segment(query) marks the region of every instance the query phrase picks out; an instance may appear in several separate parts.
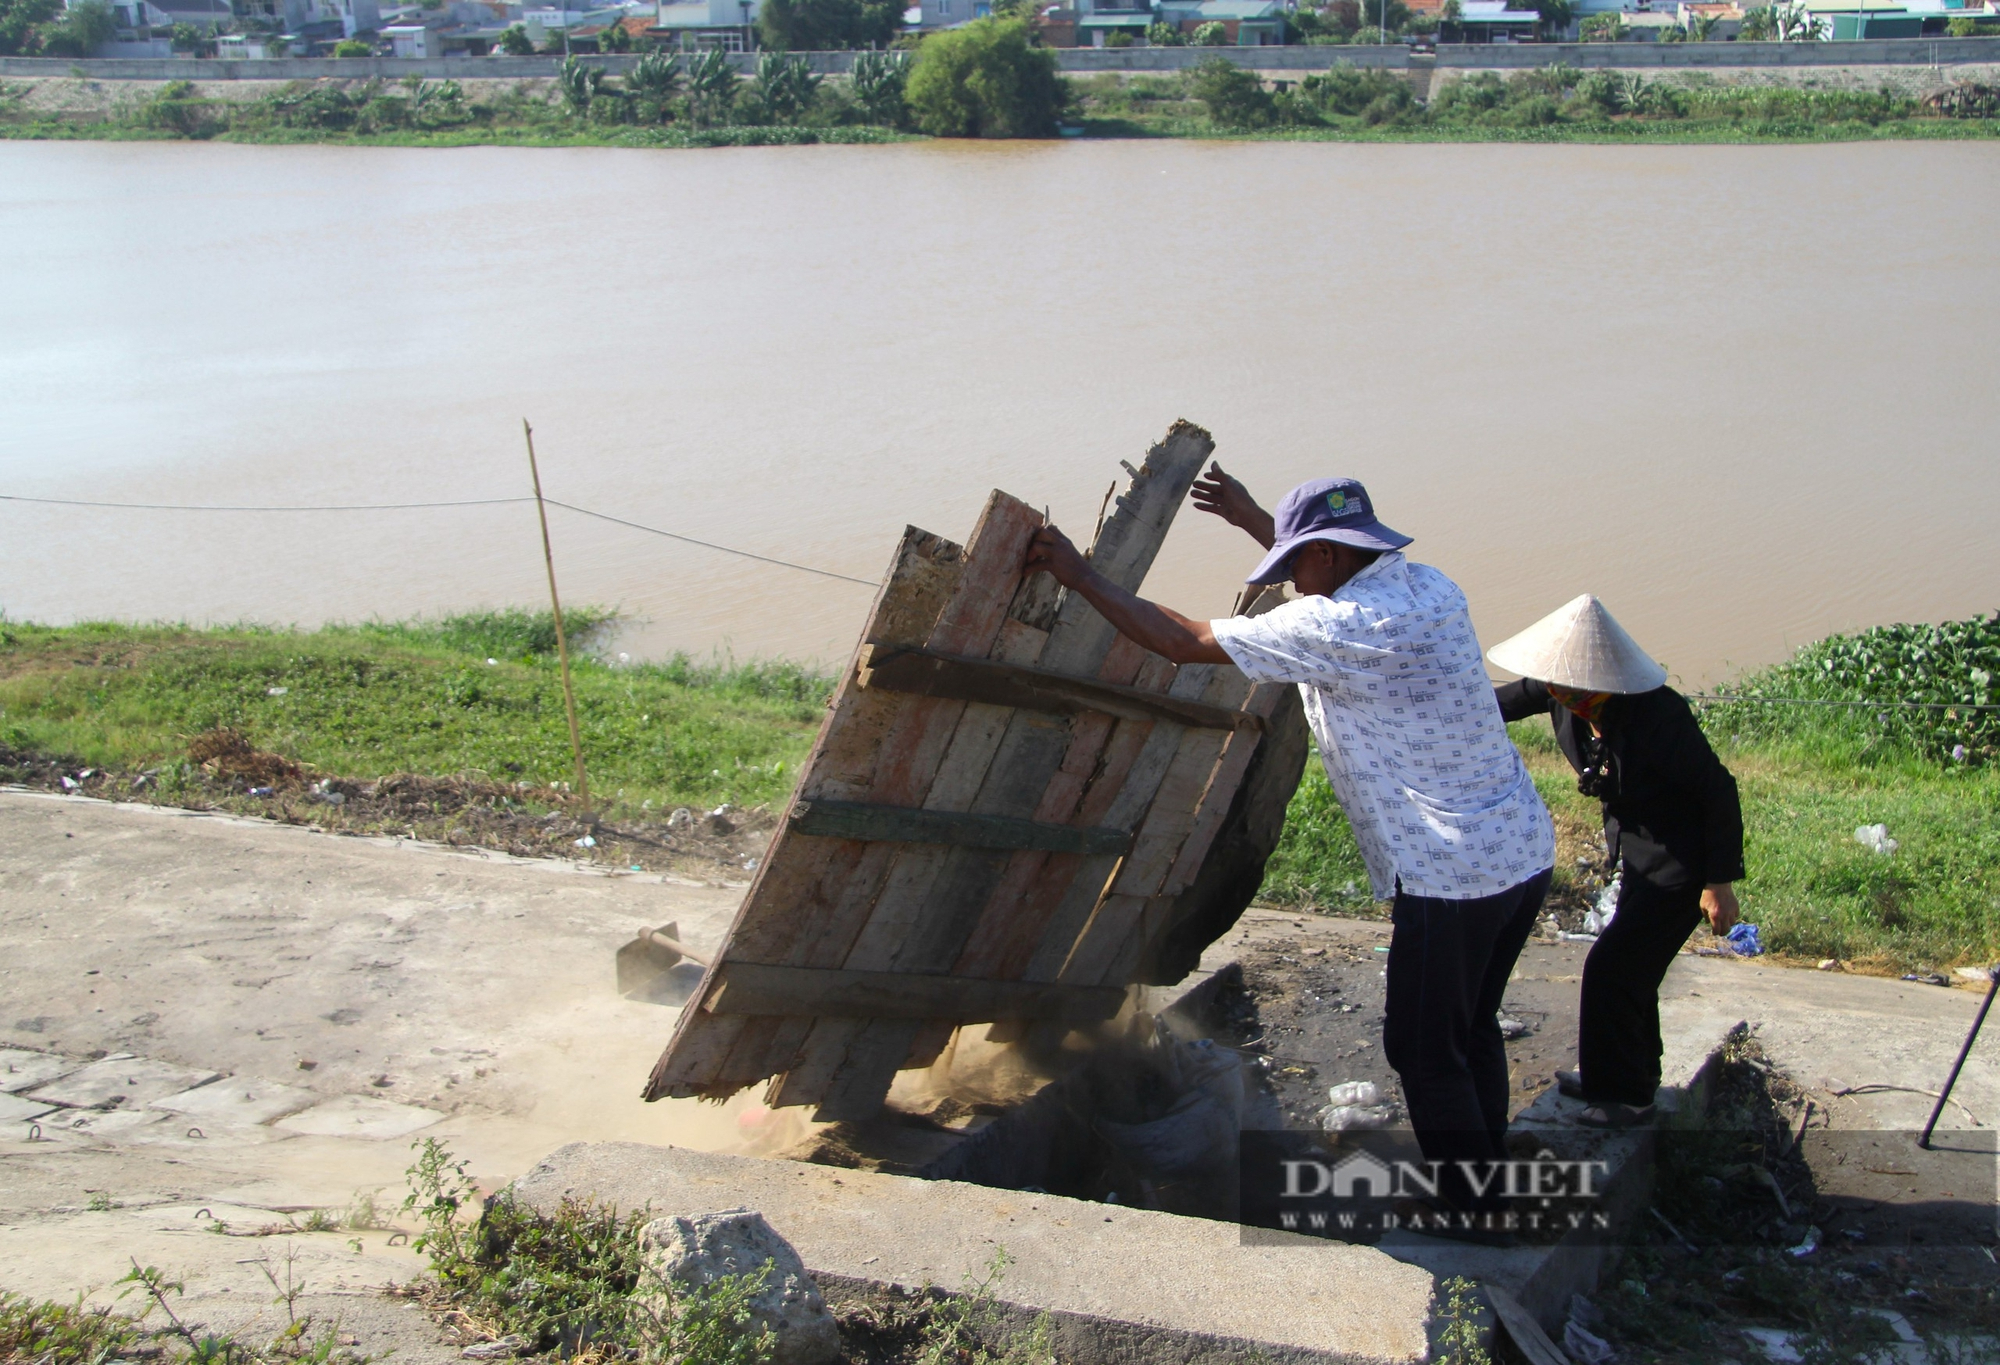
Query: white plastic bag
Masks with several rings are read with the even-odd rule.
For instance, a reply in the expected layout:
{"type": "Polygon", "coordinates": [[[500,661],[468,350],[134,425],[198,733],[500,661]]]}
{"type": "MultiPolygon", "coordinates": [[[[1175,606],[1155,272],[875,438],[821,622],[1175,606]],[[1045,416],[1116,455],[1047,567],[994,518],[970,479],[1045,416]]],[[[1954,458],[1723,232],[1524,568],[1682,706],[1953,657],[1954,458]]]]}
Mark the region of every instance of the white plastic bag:
{"type": "Polygon", "coordinates": [[[1854,834],[1854,840],[1876,854],[1884,856],[1893,855],[1899,847],[1898,841],[1888,836],[1886,825],[1878,823],[1857,828],[1854,834]]]}

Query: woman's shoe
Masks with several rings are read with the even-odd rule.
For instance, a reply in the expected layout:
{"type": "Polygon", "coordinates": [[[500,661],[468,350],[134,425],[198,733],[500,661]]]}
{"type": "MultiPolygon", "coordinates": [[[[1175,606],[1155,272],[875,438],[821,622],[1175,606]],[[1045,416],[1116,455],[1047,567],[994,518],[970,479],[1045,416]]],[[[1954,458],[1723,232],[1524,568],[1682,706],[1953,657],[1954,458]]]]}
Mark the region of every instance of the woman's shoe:
{"type": "Polygon", "coordinates": [[[1627,1129],[1651,1123],[1656,1115],[1655,1105],[1635,1106],[1609,1101],[1594,1104],[1577,1116],[1577,1122],[1584,1126],[1603,1129],[1627,1129]]]}
{"type": "Polygon", "coordinates": [[[1580,1070],[1559,1070],[1554,1073],[1558,1091],[1562,1096],[1578,1099],[1586,1099],[1580,1070]]]}

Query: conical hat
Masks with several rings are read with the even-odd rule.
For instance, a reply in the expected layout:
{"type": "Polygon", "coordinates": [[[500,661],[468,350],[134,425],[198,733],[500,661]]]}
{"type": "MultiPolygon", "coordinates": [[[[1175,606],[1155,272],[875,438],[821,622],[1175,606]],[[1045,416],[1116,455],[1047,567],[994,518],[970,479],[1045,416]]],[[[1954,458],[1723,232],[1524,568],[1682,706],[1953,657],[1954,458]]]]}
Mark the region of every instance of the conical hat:
{"type": "Polygon", "coordinates": [[[1486,655],[1493,664],[1522,676],[1584,691],[1630,694],[1650,691],[1666,682],[1666,670],[1650,658],[1593,595],[1583,594],[1515,636],[1493,646],[1486,655]]]}

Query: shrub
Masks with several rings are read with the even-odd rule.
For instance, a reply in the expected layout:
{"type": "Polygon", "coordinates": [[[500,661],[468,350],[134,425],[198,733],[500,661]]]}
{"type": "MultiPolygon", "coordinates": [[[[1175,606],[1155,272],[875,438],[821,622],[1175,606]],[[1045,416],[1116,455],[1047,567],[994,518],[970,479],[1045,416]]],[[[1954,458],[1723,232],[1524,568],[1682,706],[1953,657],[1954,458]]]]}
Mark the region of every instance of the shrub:
{"type": "Polygon", "coordinates": [[[1129,48],[1135,46],[1135,40],[1128,30],[1114,30],[1106,35],[1103,46],[1107,48],[1129,48]]]}
{"type": "Polygon", "coordinates": [[[1619,42],[1627,35],[1622,17],[1616,13],[1590,15],[1582,21],[1580,32],[1581,42],[1619,42]]]}
{"type": "Polygon", "coordinates": [[[140,118],[146,125],[174,132],[184,137],[200,139],[211,136],[224,126],[224,119],[215,102],[195,95],[192,81],[176,80],[167,83],[141,107],[140,118]]]}
{"type": "Polygon", "coordinates": [[[1220,126],[1234,128],[1254,128],[1268,126],[1275,116],[1275,101],[1256,75],[1223,58],[1210,58],[1196,67],[1191,80],[1191,92],[1206,106],[1211,121],[1220,126]]]}
{"type": "Polygon", "coordinates": [[[1216,21],[1208,21],[1197,26],[1191,37],[1191,45],[1201,47],[1215,47],[1227,45],[1227,30],[1223,23],[1216,21]]]}
{"type": "Polygon", "coordinates": [[[1027,24],[1019,20],[979,19],[963,27],[934,34],[923,42],[909,77],[906,98],[919,130],[937,136],[1005,138],[1052,136],[1068,99],[1068,88],[1057,72],[1054,52],[1032,45],[1027,24]]]}
{"type": "Polygon", "coordinates": [[[573,55],[566,58],[558,74],[558,84],[564,101],[573,115],[583,117],[588,115],[592,101],[597,95],[605,78],[603,68],[585,64],[573,55]]]}
{"type": "Polygon", "coordinates": [[[523,25],[517,23],[504,30],[500,36],[499,45],[504,54],[510,56],[527,56],[534,55],[534,46],[523,25]]]}
{"type": "Polygon", "coordinates": [[[1947,20],[1947,36],[1954,37],[2000,36],[2000,22],[1972,17],[1960,17],[1947,20]]]}
{"type": "MultiPolygon", "coordinates": [[[[1357,70],[1351,63],[1341,62],[1323,75],[1306,77],[1300,84],[1300,91],[1322,112],[1341,115],[1356,115],[1382,95],[1407,90],[1403,82],[1389,72],[1373,70],[1357,70]]],[[[1464,81],[1446,87],[1446,94],[1464,81]]]]}
{"type": "Polygon", "coordinates": [[[336,58],[366,58],[373,55],[373,48],[370,43],[357,39],[347,39],[335,44],[332,55],[336,58]]]}
{"type": "Polygon", "coordinates": [[[1149,26],[1146,34],[1149,45],[1159,47],[1175,47],[1188,45],[1186,37],[1176,26],[1162,22],[1156,22],[1149,26]]]}

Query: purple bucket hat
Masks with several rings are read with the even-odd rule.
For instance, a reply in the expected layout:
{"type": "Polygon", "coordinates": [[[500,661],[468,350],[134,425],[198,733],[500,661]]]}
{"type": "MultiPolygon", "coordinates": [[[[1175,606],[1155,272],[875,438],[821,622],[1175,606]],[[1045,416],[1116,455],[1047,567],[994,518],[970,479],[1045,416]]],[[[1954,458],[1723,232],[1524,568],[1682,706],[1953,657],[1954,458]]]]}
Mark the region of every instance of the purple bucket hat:
{"type": "Polygon", "coordinates": [[[1246,582],[1263,586],[1288,580],[1287,564],[1294,552],[1308,541],[1329,540],[1377,551],[1400,550],[1413,539],[1386,527],[1376,519],[1371,499],[1362,484],[1352,479],[1337,478],[1312,481],[1296,487],[1281,500],[1274,515],[1275,544],[1246,582]]]}

